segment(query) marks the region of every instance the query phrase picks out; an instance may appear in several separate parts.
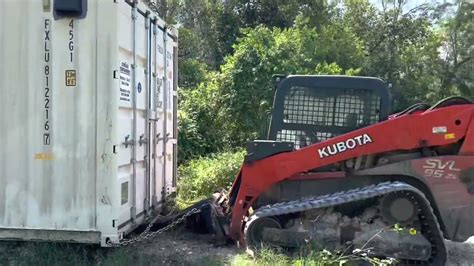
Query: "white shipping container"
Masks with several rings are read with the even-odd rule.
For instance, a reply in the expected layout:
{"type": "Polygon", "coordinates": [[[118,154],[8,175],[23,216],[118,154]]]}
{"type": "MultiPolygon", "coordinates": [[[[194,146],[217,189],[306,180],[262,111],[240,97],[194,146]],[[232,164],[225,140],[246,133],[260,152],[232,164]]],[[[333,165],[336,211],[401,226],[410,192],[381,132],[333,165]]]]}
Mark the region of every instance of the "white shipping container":
{"type": "Polygon", "coordinates": [[[116,243],[161,208],[162,204],[176,188],[177,102],[177,30],[166,28],[164,23],[146,4],[120,0],[0,0],[0,124],[2,128],[0,140],[0,239],[71,241],[86,243],[116,243]]]}

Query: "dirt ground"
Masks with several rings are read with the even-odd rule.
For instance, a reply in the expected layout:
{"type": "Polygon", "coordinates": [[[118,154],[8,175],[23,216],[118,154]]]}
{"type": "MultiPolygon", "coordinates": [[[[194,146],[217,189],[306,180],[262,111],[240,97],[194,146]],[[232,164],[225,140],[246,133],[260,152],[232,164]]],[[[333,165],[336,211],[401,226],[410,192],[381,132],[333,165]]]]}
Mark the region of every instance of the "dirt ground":
{"type": "Polygon", "coordinates": [[[474,238],[470,238],[466,243],[458,243],[450,241],[446,241],[446,245],[449,253],[448,264],[449,265],[474,265],[474,238]]]}
{"type": "Polygon", "coordinates": [[[15,242],[0,242],[0,265],[97,265],[215,265],[222,265],[229,264],[234,256],[239,254],[239,250],[234,246],[217,246],[213,244],[212,240],[209,236],[179,231],[171,231],[163,234],[147,241],[120,248],[101,248],[95,245],[68,244],[62,243],[15,242]]]}
{"type": "MultiPolygon", "coordinates": [[[[233,256],[244,253],[233,246],[218,246],[214,244],[209,236],[180,231],[174,231],[166,233],[146,242],[133,245],[125,248],[113,249],[100,248],[93,246],[66,244],[13,242],[0,242],[0,265],[30,265],[34,264],[41,265],[227,265],[232,264],[233,256]]],[[[447,241],[449,252],[449,265],[474,265],[474,243],[455,243],[447,241]]]]}
{"type": "Polygon", "coordinates": [[[185,265],[221,265],[230,263],[234,256],[242,252],[233,245],[217,245],[213,243],[213,239],[208,235],[190,233],[185,231],[178,230],[173,232],[166,233],[153,240],[138,245],[137,248],[141,248],[141,255],[147,257],[159,259],[162,261],[156,261],[160,264],[165,264],[174,265],[178,264],[185,265]]]}

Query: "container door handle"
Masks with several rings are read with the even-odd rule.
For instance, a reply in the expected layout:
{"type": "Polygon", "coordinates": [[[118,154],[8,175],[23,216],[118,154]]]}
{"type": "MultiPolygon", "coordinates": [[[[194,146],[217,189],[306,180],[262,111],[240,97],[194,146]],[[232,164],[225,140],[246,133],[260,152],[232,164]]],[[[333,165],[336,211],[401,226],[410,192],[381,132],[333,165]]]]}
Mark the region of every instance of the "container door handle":
{"type": "Polygon", "coordinates": [[[129,139],[130,137],[130,135],[128,135],[125,137],[125,141],[121,144],[124,144],[126,149],[127,148],[128,148],[129,145],[132,146],[134,145],[134,141],[133,139],[129,139]]]}
{"type": "Polygon", "coordinates": [[[142,144],[146,144],[148,141],[144,136],[144,134],[142,134],[139,139],[138,144],[139,142],[139,146],[142,146],[142,144]]]}

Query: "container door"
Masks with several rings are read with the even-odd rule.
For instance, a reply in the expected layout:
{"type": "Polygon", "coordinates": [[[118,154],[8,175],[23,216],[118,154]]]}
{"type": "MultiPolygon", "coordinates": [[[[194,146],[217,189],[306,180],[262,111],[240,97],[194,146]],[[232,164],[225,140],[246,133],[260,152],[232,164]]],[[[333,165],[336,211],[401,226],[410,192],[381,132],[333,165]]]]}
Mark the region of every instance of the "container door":
{"type": "Polygon", "coordinates": [[[150,148],[151,156],[151,169],[150,173],[151,185],[151,200],[152,206],[157,206],[161,196],[161,192],[162,180],[160,179],[162,172],[162,152],[159,144],[163,136],[163,131],[161,126],[159,126],[162,122],[163,118],[162,114],[163,100],[162,90],[163,82],[163,74],[162,76],[163,68],[163,46],[162,32],[156,23],[152,23],[152,75],[151,92],[152,96],[151,98],[152,102],[150,128],[151,126],[151,144],[150,148]]]}
{"type": "Polygon", "coordinates": [[[150,120],[151,95],[150,90],[151,76],[151,36],[150,19],[139,12],[136,8],[124,2],[120,4],[119,33],[120,80],[119,103],[119,124],[121,128],[119,134],[121,141],[119,152],[119,164],[118,175],[121,185],[121,202],[122,206],[119,220],[119,224],[125,223],[139,219],[143,219],[150,206],[150,141],[151,137],[150,120]]]}
{"type": "Polygon", "coordinates": [[[152,172],[152,193],[153,205],[157,206],[164,196],[164,189],[165,180],[163,177],[166,175],[165,170],[165,159],[164,161],[165,147],[166,131],[163,125],[165,123],[164,106],[164,102],[165,98],[164,93],[165,81],[165,59],[164,32],[158,25],[154,24],[153,39],[154,45],[153,49],[154,57],[153,68],[154,72],[153,99],[153,109],[155,116],[153,123],[152,172]]]}
{"type": "Polygon", "coordinates": [[[168,195],[174,191],[176,183],[176,171],[177,139],[177,121],[176,117],[177,103],[177,81],[176,77],[177,67],[176,57],[177,51],[176,42],[169,35],[165,36],[166,57],[165,61],[166,67],[165,91],[164,95],[165,99],[165,120],[164,127],[166,131],[165,150],[165,163],[166,173],[165,178],[166,182],[164,185],[165,195],[168,195]]]}
{"type": "Polygon", "coordinates": [[[177,101],[175,88],[177,84],[175,76],[175,58],[176,42],[170,35],[159,26],[154,24],[152,41],[153,45],[153,71],[152,89],[153,97],[151,114],[153,114],[152,125],[153,131],[152,164],[151,176],[152,182],[152,202],[155,207],[166,198],[165,197],[174,191],[175,185],[173,178],[176,174],[176,159],[174,150],[176,150],[176,122],[175,118],[176,114],[176,101],[177,101]]]}

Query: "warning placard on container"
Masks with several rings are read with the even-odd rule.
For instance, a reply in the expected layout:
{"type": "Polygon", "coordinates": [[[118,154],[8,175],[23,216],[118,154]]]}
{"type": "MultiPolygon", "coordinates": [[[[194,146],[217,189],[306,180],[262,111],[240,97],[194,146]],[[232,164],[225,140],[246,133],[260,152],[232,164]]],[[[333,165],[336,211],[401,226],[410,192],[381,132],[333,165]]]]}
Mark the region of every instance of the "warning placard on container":
{"type": "Polygon", "coordinates": [[[66,70],[65,73],[65,82],[66,86],[76,86],[76,70],[66,70]]]}
{"type": "Polygon", "coordinates": [[[131,65],[126,61],[121,61],[120,64],[120,100],[126,102],[130,102],[131,100],[131,65]]]}

